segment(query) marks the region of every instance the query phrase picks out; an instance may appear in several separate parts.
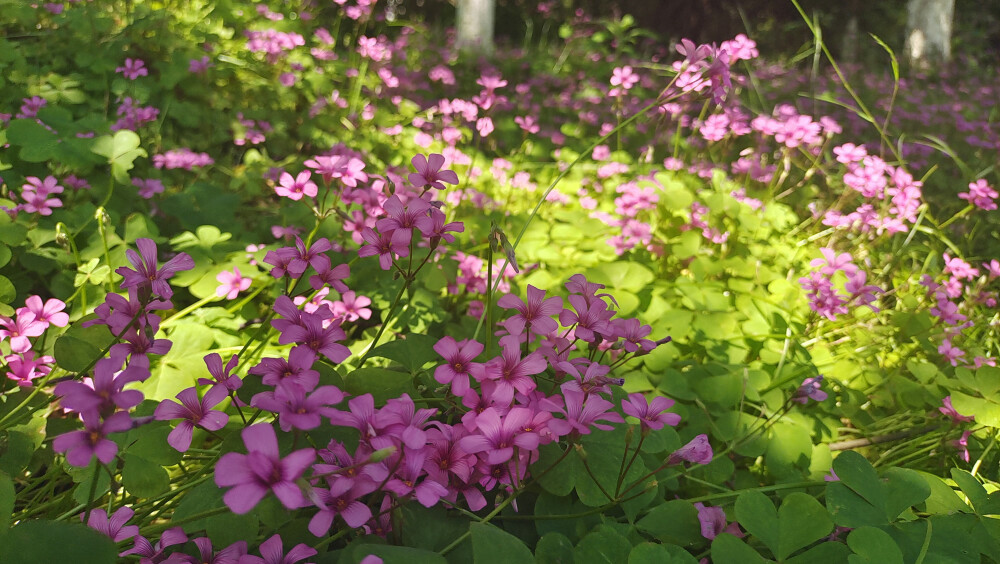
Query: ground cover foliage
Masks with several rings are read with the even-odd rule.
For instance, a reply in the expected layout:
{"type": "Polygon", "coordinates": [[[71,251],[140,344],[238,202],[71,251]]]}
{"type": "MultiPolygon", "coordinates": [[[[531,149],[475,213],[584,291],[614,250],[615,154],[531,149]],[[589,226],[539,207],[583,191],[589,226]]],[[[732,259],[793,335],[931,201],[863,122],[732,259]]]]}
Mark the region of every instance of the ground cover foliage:
{"type": "Polygon", "coordinates": [[[817,48],[814,67],[762,62],[752,39],[742,35],[719,45],[658,45],[631,20],[549,20],[541,47],[503,49],[490,61],[458,56],[449,36],[372,2],[268,3],[177,1],[2,3],[1,73],[0,328],[4,378],[0,402],[0,560],[7,562],[514,562],[996,562],[1000,554],[998,425],[996,193],[994,164],[1000,147],[995,78],[957,73],[899,79],[890,49],[883,74],[840,68],[817,48]]]}

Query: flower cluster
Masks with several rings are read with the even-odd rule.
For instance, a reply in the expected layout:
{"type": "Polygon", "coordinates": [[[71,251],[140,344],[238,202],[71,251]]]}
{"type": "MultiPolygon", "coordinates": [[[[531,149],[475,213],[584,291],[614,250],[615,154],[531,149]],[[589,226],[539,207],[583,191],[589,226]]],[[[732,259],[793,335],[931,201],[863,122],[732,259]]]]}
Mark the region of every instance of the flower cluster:
{"type": "MultiPolygon", "coordinates": [[[[150,375],[150,354],[163,355],[171,348],[170,340],[154,338],[161,320],[153,311],[172,308],[170,301],[173,292],[167,280],[177,272],[194,268],[194,261],[185,253],[180,253],[162,265],[158,265],[157,246],[151,239],[137,239],[138,252],[128,249],[125,256],[133,268],[121,267],[115,271],[124,278],[120,288],[128,291],[128,298],[117,294],[108,294],[105,302],[95,309],[98,318],[84,322],[84,326],[104,325],[121,341],[110,348],[108,357],[95,361],[92,373],[81,380],[70,380],[59,383],[53,391],[62,409],[78,415],[84,429],[61,434],[54,439],[53,448],[56,452],[65,452],[69,464],[81,467],[87,466],[95,456],[103,465],[109,463],[119,450],[117,444],[108,438],[109,434],[128,430],[137,424],[128,411],[143,401],[143,394],[136,390],[124,390],[128,383],[147,380],[150,375]]],[[[183,430],[172,436],[172,443],[183,443],[183,430]]],[[[182,400],[188,405],[191,398],[185,396],[182,400]]],[[[186,438],[190,441],[189,429],[186,438]]]]}
{"type": "Polygon", "coordinates": [[[807,291],[811,309],[833,321],[838,316],[849,312],[848,305],[867,306],[877,312],[878,308],[872,304],[876,301],[875,294],[883,291],[876,286],[867,284],[867,273],[854,264],[850,253],[837,253],[833,249],[824,247],[821,251],[823,257],[815,259],[809,265],[818,269],[799,279],[800,285],[807,291]],[[847,278],[844,288],[848,294],[844,295],[835,289],[833,278],[837,272],[842,272],[847,278]]]}
{"type": "Polygon", "coordinates": [[[69,320],[68,314],[63,312],[67,304],[57,299],[50,299],[44,302],[38,295],[32,295],[25,302],[25,306],[17,309],[15,319],[0,315],[0,342],[9,339],[11,354],[3,357],[7,378],[14,381],[19,387],[31,387],[33,381],[50,373],[54,360],[51,356],[46,355],[36,356],[31,339],[41,336],[50,326],[65,327],[69,320]]]}

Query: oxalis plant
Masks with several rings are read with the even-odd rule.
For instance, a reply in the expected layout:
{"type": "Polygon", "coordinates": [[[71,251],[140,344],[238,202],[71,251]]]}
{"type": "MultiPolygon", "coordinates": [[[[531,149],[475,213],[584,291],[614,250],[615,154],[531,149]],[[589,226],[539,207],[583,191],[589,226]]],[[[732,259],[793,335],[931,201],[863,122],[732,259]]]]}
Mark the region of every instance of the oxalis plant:
{"type": "MultiPolygon", "coordinates": [[[[990,562],[1000,555],[997,496],[995,324],[997,261],[974,235],[987,228],[998,197],[977,152],[960,159],[944,133],[923,139],[956,157],[958,195],[929,191],[945,163],[917,174],[890,116],[877,116],[831,57],[826,60],[846,98],[820,94],[857,119],[810,115],[777,100],[789,95],[746,35],[712,46],[684,40],[672,51],[652,47],[630,18],[608,23],[545,5],[541,42],[558,41],[554,58],[506,54],[491,67],[465,67],[417,23],[396,24],[390,7],[350,1],[327,7],[260,4],[251,9],[183,2],[185,9],[159,10],[141,1],[12,7],[0,86],[3,196],[0,218],[0,348],[0,562],[763,562],[990,562]],[[845,134],[842,121],[872,124],[845,134]]],[[[826,52],[817,26],[810,21],[816,62],[826,52]]]]}

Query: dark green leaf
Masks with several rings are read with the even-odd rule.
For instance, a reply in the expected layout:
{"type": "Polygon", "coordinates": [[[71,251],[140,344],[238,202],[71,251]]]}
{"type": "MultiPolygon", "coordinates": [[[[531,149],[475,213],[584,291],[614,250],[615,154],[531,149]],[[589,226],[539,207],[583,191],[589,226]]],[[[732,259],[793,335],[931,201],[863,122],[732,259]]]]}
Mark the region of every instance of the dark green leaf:
{"type": "Polygon", "coordinates": [[[735,514],[739,523],[751,534],[761,540],[773,553],[778,554],[780,531],[777,512],[771,500],[764,494],[758,491],[752,490],[741,493],[737,499],[735,506],[735,514]]]}
{"type": "Polygon", "coordinates": [[[169,475],[163,467],[156,463],[132,454],[126,454],[124,467],[122,471],[122,476],[125,489],[131,494],[137,497],[144,498],[153,497],[168,490],[170,483],[169,475]]]}
{"type": "Polygon", "coordinates": [[[59,366],[68,371],[79,371],[84,369],[95,359],[99,358],[105,347],[112,342],[113,337],[105,326],[97,325],[85,328],[78,324],[75,324],[56,340],[54,347],[54,356],[59,366]]]}
{"type": "Polygon", "coordinates": [[[712,561],[716,564],[754,564],[768,562],[762,557],[752,548],[736,537],[728,533],[721,533],[712,541],[711,550],[712,561]]]}
{"type": "Polygon", "coordinates": [[[389,399],[399,397],[402,393],[413,392],[413,378],[410,373],[380,368],[360,368],[348,374],[344,379],[343,391],[353,396],[369,393],[374,397],[376,404],[382,403],[389,399]]]}
{"type": "Polygon", "coordinates": [[[539,564],[574,564],[574,555],[572,542],[563,534],[556,532],[549,532],[540,538],[535,549],[535,561],[539,564]]]}
{"type": "Polygon", "coordinates": [[[2,539],[6,534],[11,522],[11,516],[13,512],[16,497],[13,482],[6,473],[0,472],[0,539],[2,539]]]}
{"type": "Polygon", "coordinates": [[[441,361],[441,357],[432,349],[438,339],[425,335],[412,333],[407,335],[405,339],[399,338],[381,345],[372,351],[371,356],[386,358],[398,362],[413,374],[428,363],[435,361],[441,361]]]}
{"type": "Polygon", "coordinates": [[[117,562],[117,551],[114,543],[108,538],[81,524],[46,521],[25,521],[10,530],[0,547],[0,564],[48,564],[68,562],[75,564],[112,564],[117,562]]]}
{"type": "Polygon", "coordinates": [[[783,560],[795,552],[829,534],[833,528],[833,523],[825,508],[813,497],[804,493],[797,492],[789,494],[784,500],[778,512],[779,535],[777,556],[778,560],[783,560]]]}
{"type": "Polygon", "coordinates": [[[864,526],[853,530],[847,538],[848,546],[856,553],[848,557],[849,564],[903,564],[903,554],[892,537],[880,529],[874,527],[864,526]]]}
{"type": "Polygon", "coordinates": [[[475,564],[505,564],[511,562],[529,562],[533,561],[533,555],[526,545],[518,538],[490,524],[480,523],[471,523],[470,528],[474,560],[475,564]]]}
{"type": "Polygon", "coordinates": [[[574,560],[579,563],[594,564],[602,563],[615,564],[627,561],[632,548],[629,540],[607,525],[601,525],[583,538],[574,550],[574,560]]]}
{"type": "Polygon", "coordinates": [[[688,546],[703,540],[697,510],[692,503],[682,500],[672,500],[655,507],[635,524],[637,528],[663,542],[676,544],[682,546],[688,546]]]}

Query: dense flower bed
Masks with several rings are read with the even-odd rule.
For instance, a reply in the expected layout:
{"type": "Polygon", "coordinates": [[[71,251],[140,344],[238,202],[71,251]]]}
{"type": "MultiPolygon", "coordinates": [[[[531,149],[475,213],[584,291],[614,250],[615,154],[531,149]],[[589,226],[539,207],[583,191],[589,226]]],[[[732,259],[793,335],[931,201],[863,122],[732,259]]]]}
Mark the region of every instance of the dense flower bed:
{"type": "Polygon", "coordinates": [[[848,559],[987,561],[1000,553],[996,503],[999,370],[996,365],[998,249],[989,242],[998,198],[992,168],[1000,142],[988,103],[996,79],[970,78],[976,96],[954,101],[958,87],[926,77],[891,81],[836,66],[823,78],[761,61],[755,42],[743,35],[717,45],[658,45],[630,21],[591,21],[582,11],[562,23],[545,6],[538,16],[559,32],[527,50],[504,48],[492,62],[461,56],[434,31],[367,0],[323,5],[170,3],[166,11],[146,2],[78,2],[12,7],[1,44],[0,207],[0,339],[5,377],[0,395],[0,518],[0,561],[236,562],[517,561],[839,562],[848,559]]]}

